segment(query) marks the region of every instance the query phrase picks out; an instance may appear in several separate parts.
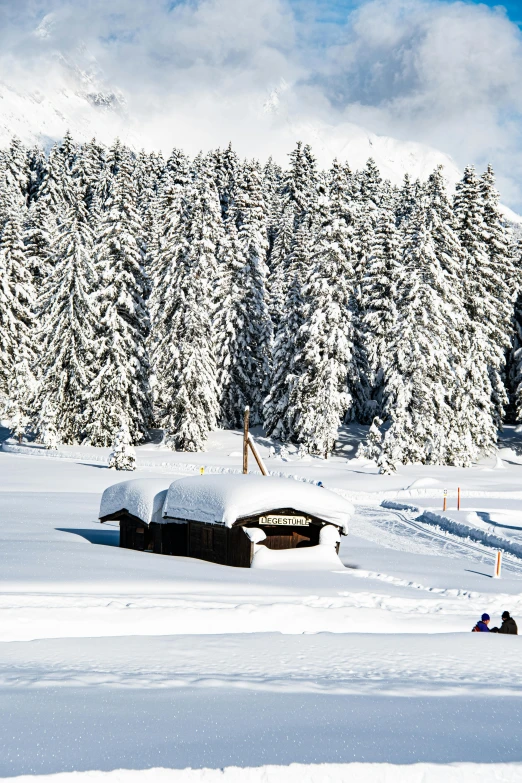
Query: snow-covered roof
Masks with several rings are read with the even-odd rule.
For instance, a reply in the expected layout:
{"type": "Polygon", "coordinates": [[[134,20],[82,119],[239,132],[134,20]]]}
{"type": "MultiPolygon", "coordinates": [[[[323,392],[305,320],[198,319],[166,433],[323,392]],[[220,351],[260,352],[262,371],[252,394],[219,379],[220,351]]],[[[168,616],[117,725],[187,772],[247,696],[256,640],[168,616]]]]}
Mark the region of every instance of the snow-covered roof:
{"type": "Polygon", "coordinates": [[[164,517],[191,520],[224,525],[230,528],[238,519],[278,509],[291,508],[302,513],[312,515],[341,528],[347,534],[349,520],[354,510],[350,503],[338,495],[320,487],[291,479],[259,476],[251,474],[217,474],[181,478],[175,481],[169,487],[163,511],[164,517]]]}
{"type": "Polygon", "coordinates": [[[152,522],[162,522],[162,510],[167,492],[167,479],[137,479],[121,482],[108,487],[103,493],[100,506],[99,518],[106,517],[124,510],[148,524],[152,522]]]}

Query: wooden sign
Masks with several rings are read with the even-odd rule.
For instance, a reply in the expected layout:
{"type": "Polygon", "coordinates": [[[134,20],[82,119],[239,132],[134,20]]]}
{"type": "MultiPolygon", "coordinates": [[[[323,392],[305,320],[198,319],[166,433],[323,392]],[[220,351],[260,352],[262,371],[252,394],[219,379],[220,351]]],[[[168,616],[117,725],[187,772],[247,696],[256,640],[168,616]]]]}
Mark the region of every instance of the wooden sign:
{"type": "Polygon", "coordinates": [[[259,525],[275,525],[298,526],[309,526],[312,521],[304,516],[274,515],[264,516],[259,518],[259,525]]]}

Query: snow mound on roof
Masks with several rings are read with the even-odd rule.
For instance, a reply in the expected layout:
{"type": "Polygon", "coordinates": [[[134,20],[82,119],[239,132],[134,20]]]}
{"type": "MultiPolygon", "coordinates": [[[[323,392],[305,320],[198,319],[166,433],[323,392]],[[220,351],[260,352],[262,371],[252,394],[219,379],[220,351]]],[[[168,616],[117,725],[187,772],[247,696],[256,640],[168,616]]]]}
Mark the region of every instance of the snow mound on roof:
{"type": "Polygon", "coordinates": [[[241,475],[207,475],[181,478],[173,482],[169,488],[163,511],[164,517],[192,520],[221,524],[231,528],[237,519],[277,509],[290,508],[305,514],[309,514],[342,528],[343,532],[348,533],[348,522],[354,511],[353,505],[340,496],[323,488],[290,479],[260,476],[251,474],[241,475]]]}
{"type": "Polygon", "coordinates": [[[151,479],[137,479],[120,482],[109,487],[104,491],[101,500],[99,516],[101,518],[114,514],[124,509],[148,524],[152,522],[162,522],[162,511],[167,493],[167,479],[151,479]]]}

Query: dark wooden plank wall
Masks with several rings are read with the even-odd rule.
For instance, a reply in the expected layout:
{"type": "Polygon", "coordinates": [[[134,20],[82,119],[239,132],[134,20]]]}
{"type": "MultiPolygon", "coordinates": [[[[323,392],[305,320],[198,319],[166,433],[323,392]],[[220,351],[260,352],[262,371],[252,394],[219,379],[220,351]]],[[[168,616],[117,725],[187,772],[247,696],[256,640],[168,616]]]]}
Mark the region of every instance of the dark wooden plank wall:
{"type": "Polygon", "coordinates": [[[120,538],[119,547],[133,549],[140,551],[152,551],[154,543],[152,534],[148,526],[142,522],[128,516],[121,516],[119,521],[120,525],[120,538]]]}
{"type": "Polygon", "coordinates": [[[216,563],[227,564],[228,560],[228,539],[229,529],[223,526],[193,521],[189,521],[188,526],[188,555],[197,558],[216,563]]]}
{"type": "Polygon", "coordinates": [[[253,543],[244,531],[242,526],[232,527],[228,532],[229,540],[227,565],[231,566],[249,568],[252,562],[254,547],[253,543]]]}
{"type": "Polygon", "coordinates": [[[154,552],[159,554],[179,556],[187,556],[188,546],[187,535],[188,537],[188,526],[187,522],[165,524],[157,523],[151,523],[150,527],[154,542],[154,552]]]}

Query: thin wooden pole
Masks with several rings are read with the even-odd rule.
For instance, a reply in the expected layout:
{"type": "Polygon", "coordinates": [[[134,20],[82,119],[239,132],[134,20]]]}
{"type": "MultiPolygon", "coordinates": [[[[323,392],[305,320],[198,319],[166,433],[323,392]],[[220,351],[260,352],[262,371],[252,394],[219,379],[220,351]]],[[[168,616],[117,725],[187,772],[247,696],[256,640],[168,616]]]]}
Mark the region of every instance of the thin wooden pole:
{"type": "Polygon", "coordinates": [[[248,474],[248,448],[249,426],[249,408],[247,405],[244,412],[244,429],[243,452],[243,474],[248,474]]]}
{"type": "Polygon", "coordinates": [[[446,511],[447,507],[447,490],[444,490],[443,503],[443,511],[446,511]]]}
{"type": "Polygon", "coordinates": [[[458,487],[457,502],[457,509],[460,510],[461,492],[460,487],[458,487]]]}
{"type": "Polygon", "coordinates": [[[250,434],[248,434],[248,443],[259,468],[263,476],[267,476],[268,472],[253,440],[250,434]]]}

